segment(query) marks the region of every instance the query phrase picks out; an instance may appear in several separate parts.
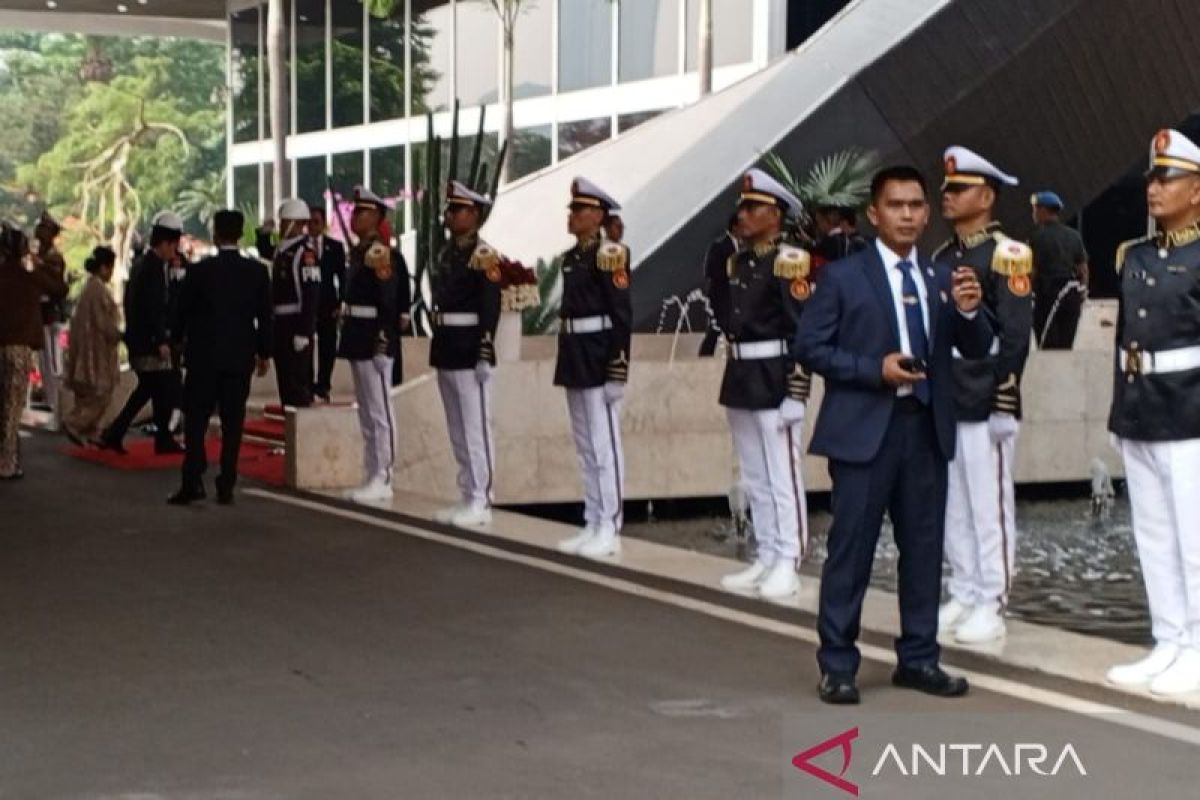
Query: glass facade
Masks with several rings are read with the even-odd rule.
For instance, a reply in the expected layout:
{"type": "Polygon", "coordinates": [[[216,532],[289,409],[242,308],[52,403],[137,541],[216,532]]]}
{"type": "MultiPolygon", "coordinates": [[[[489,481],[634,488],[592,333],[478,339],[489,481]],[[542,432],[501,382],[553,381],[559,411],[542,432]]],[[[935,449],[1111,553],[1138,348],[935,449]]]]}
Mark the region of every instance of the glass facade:
{"type": "Polygon", "coordinates": [[[320,205],[326,188],[326,157],[322,156],[315,157],[303,158],[296,160],[296,183],[294,195],[310,204],[320,205]]]}
{"type": "Polygon", "coordinates": [[[681,0],[625,0],[619,6],[619,81],[623,83],[671,75],[678,72],[679,66],[680,33],[679,26],[681,0]]]}
{"type": "MultiPolygon", "coordinates": [[[[289,82],[294,82],[290,151],[297,150],[294,193],[312,202],[324,193],[327,157],[339,190],[346,191],[369,176],[374,189],[392,197],[419,192],[424,180],[427,127],[423,115],[433,113],[436,136],[447,138],[454,97],[462,104],[459,176],[467,172],[480,106],[486,110],[487,131],[481,159],[494,174],[502,109],[498,106],[504,53],[501,24],[489,0],[288,0],[289,82]],[[413,74],[405,75],[407,57],[413,74]],[[414,118],[404,124],[409,107],[414,118]]],[[[697,0],[524,0],[514,31],[514,138],[510,146],[510,179],[521,178],[571,156],[695,97],[694,71],[697,0]],[[612,86],[614,92],[576,95],[612,86]]],[[[260,180],[260,163],[268,152],[261,143],[270,137],[264,1],[230,14],[229,111],[232,131],[230,193],[236,204],[270,209],[270,168],[260,180]]],[[[752,63],[755,52],[766,52],[766,42],[756,47],[754,16],[765,5],[745,0],[714,0],[715,85],[718,89],[766,64],[752,63]]]]}
{"type": "Polygon", "coordinates": [[[568,91],[610,85],[612,81],[612,17],[614,6],[611,0],[562,0],[559,10],[559,91],[568,91]]]}
{"type": "Polygon", "coordinates": [[[401,2],[393,6],[390,12],[381,14],[374,11],[368,15],[369,69],[369,104],[371,121],[381,121],[405,117],[406,82],[404,73],[406,32],[404,26],[404,8],[401,2]]]}
{"type": "Polygon", "coordinates": [[[361,0],[333,0],[330,4],[332,27],[332,118],[334,127],[343,127],[361,124],[364,120],[364,9],[361,0]]]}
{"type": "Polygon", "coordinates": [[[552,92],[553,76],[553,49],[544,44],[553,41],[554,29],[554,0],[525,0],[514,34],[514,96],[517,100],[547,95],[552,92]]]}
{"type": "MultiPolygon", "coordinates": [[[[753,15],[746,13],[747,0],[712,0],[713,61],[716,68],[751,61],[753,52],[753,15]]],[[[687,0],[686,67],[689,71],[697,70],[697,60],[700,0],[687,0]]]]}
{"type": "Polygon", "coordinates": [[[492,103],[498,101],[500,68],[500,32],[498,19],[490,4],[481,0],[460,0],[456,5],[458,43],[454,75],[458,98],[464,107],[492,103]]]}
{"type": "Polygon", "coordinates": [[[231,116],[233,123],[233,142],[255,141],[261,138],[259,127],[259,81],[260,69],[259,46],[259,13],[257,7],[231,14],[230,25],[231,50],[230,55],[230,72],[231,116]]]}
{"type": "Polygon", "coordinates": [[[326,0],[296,0],[296,49],[294,57],[294,70],[297,86],[295,115],[297,132],[303,133],[321,130],[327,128],[326,105],[326,0]]]}

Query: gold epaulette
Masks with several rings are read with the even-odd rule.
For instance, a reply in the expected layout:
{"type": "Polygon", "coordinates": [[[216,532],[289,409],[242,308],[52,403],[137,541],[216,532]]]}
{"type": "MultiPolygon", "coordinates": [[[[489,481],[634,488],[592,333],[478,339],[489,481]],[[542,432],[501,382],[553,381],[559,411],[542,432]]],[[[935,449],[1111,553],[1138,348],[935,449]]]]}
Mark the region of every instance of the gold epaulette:
{"type": "Polygon", "coordinates": [[[1120,272],[1124,264],[1129,249],[1139,244],[1150,241],[1150,237],[1142,237],[1125,241],[1117,247],[1115,258],[1115,269],[1120,272]]]}
{"type": "Polygon", "coordinates": [[[379,279],[385,281],[389,280],[393,273],[392,253],[387,245],[380,241],[375,241],[366,250],[363,257],[365,265],[374,272],[379,279]]]}
{"type": "Polygon", "coordinates": [[[1011,277],[1019,277],[1031,275],[1033,271],[1033,255],[1032,250],[1029,246],[1005,236],[998,232],[993,235],[996,243],[991,266],[992,272],[1011,277]]]}
{"type": "Polygon", "coordinates": [[[486,243],[481,240],[475,248],[468,263],[470,269],[478,271],[485,271],[493,270],[499,265],[499,255],[496,250],[486,243]]]}
{"type": "Polygon", "coordinates": [[[809,276],[811,269],[811,255],[803,248],[780,244],[774,264],[774,276],[789,280],[805,279],[809,276]]]}
{"type": "Polygon", "coordinates": [[[628,250],[623,244],[607,241],[599,247],[596,258],[598,270],[608,273],[615,273],[627,270],[629,266],[628,250]]]}

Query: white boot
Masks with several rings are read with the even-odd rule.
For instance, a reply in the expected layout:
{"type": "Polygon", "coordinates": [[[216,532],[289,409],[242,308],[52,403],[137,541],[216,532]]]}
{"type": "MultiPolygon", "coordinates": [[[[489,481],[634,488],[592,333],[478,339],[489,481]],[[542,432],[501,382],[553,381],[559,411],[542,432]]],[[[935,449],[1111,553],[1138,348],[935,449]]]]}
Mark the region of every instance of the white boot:
{"type": "Polygon", "coordinates": [[[1200,691],[1200,650],[1189,647],[1181,649],[1178,656],[1168,668],[1152,679],[1149,686],[1150,692],[1156,695],[1167,696],[1175,696],[1200,691]]]}
{"type": "Polygon", "coordinates": [[[983,644],[995,641],[1002,638],[1006,635],[1006,626],[998,605],[994,603],[988,603],[974,608],[955,630],[955,641],[962,644],[983,644]]]}
{"type": "Polygon", "coordinates": [[[467,508],[466,504],[461,503],[455,505],[437,510],[433,515],[433,521],[443,524],[451,524],[455,516],[467,508]]]}
{"type": "Polygon", "coordinates": [[[361,504],[369,504],[390,503],[393,498],[393,490],[391,484],[381,478],[375,477],[368,484],[351,494],[350,499],[361,504]]]}
{"type": "Polygon", "coordinates": [[[578,555],[581,547],[595,535],[596,529],[588,525],[572,536],[560,541],[556,547],[560,552],[571,555],[578,555]]]}
{"type": "Polygon", "coordinates": [[[450,521],[453,526],[464,528],[480,528],[489,526],[492,521],[492,512],[490,507],[482,505],[471,505],[458,510],[452,517],[450,521]]]}
{"type": "Polygon", "coordinates": [[[763,561],[756,561],[747,567],[734,573],[722,577],[720,581],[722,588],[731,591],[744,591],[756,589],[769,570],[769,564],[763,561]]]}
{"type": "Polygon", "coordinates": [[[591,559],[605,559],[619,556],[621,549],[621,542],[619,534],[612,524],[603,524],[596,529],[595,534],[580,546],[578,554],[583,557],[591,559]]]}
{"type": "Polygon", "coordinates": [[[952,597],[948,602],[940,606],[938,617],[938,632],[948,632],[963,623],[973,610],[973,606],[968,605],[952,597]]]}
{"type": "Polygon", "coordinates": [[[766,572],[758,585],[757,590],[760,597],[769,600],[782,600],[797,594],[800,587],[800,580],[796,571],[794,559],[779,559],[766,572]]]}
{"type": "Polygon", "coordinates": [[[1157,644],[1147,656],[1140,660],[1132,663],[1114,666],[1108,670],[1106,677],[1109,682],[1121,686],[1132,687],[1145,685],[1169,668],[1179,655],[1180,649],[1177,644],[1165,642],[1157,644]]]}

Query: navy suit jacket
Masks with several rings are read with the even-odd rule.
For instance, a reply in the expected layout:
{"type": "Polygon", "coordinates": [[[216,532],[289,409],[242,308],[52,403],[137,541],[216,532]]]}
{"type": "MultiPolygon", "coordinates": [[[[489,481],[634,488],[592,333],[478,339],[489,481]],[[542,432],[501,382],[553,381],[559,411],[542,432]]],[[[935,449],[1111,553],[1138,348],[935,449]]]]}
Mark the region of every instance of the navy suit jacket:
{"type": "MultiPolygon", "coordinates": [[[[882,259],[873,245],[823,269],[820,283],[805,306],[796,335],[799,362],[824,378],[825,393],[809,450],[834,460],[856,463],[869,463],[880,451],[893,411],[896,390],[882,382],[883,356],[900,350],[900,337],[893,297],[882,259]]],[[[921,257],[918,270],[925,283],[929,309],[930,356],[928,360],[932,410],[940,451],[948,461],[954,457],[956,423],[953,393],[952,348],[957,347],[966,357],[977,358],[987,355],[994,333],[983,307],[970,321],[956,310],[951,294],[951,272],[946,266],[936,267],[921,257]]]]}

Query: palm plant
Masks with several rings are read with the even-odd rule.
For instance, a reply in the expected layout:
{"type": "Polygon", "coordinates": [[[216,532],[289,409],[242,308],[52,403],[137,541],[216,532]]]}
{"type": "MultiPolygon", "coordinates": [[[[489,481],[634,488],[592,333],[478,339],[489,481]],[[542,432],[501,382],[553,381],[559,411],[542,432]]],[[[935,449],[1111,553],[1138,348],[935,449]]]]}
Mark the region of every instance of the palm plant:
{"type": "Polygon", "coordinates": [[[814,163],[806,176],[801,180],[777,153],[772,152],[764,155],[764,164],[768,172],[786,188],[800,199],[808,209],[827,208],[859,208],[868,200],[871,178],[880,163],[876,151],[849,148],[828,155],[814,163]]]}
{"type": "Polygon", "coordinates": [[[540,304],[536,307],[525,310],[523,320],[523,334],[528,335],[545,335],[557,332],[559,324],[558,312],[561,300],[561,280],[563,256],[558,255],[548,262],[544,259],[538,259],[535,269],[538,279],[540,304]]]}

